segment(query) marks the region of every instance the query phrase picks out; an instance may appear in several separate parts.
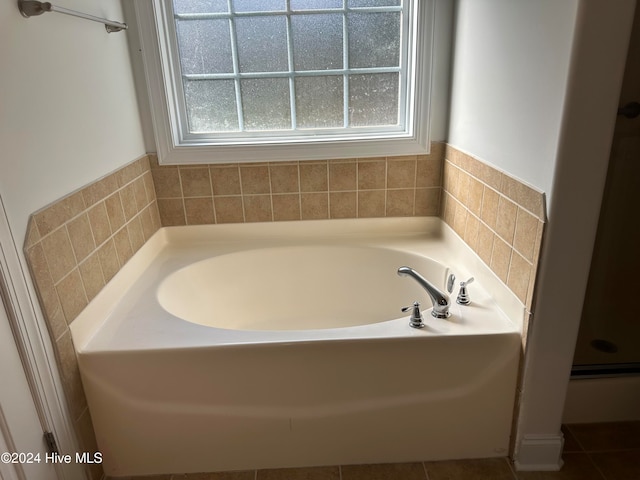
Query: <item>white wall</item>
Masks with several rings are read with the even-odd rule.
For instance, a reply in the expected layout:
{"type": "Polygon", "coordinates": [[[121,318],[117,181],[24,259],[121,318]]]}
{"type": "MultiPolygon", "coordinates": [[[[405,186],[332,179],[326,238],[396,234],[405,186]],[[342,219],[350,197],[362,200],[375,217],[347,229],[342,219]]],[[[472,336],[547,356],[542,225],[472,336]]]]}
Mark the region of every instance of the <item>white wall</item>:
{"type": "Polygon", "coordinates": [[[456,21],[449,140],[453,146],[482,159],[551,195],[553,174],[578,0],[459,0],[456,21]]]}
{"type": "MultiPolygon", "coordinates": [[[[57,13],[48,13],[27,19],[22,17],[15,1],[2,1],[0,5],[0,64],[2,68],[0,79],[0,190],[16,242],[21,248],[29,214],[68,193],[141,156],[144,150],[125,32],[107,34],[101,24],[57,13]]],[[[119,0],[65,0],[61,6],[118,21],[123,18],[119,0]]]]}

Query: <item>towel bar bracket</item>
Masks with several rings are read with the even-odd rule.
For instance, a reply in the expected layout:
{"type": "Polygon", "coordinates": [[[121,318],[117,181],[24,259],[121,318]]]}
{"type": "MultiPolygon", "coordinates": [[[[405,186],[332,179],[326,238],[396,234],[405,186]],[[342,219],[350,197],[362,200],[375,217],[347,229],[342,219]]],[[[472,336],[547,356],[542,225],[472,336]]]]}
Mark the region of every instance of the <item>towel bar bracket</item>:
{"type": "Polygon", "coordinates": [[[40,15],[47,12],[56,12],[89,20],[104,24],[105,28],[108,33],[116,32],[128,29],[127,23],[116,22],[80,12],[53,5],[49,2],[42,2],[35,0],[18,0],[18,7],[23,17],[27,18],[40,15]]]}

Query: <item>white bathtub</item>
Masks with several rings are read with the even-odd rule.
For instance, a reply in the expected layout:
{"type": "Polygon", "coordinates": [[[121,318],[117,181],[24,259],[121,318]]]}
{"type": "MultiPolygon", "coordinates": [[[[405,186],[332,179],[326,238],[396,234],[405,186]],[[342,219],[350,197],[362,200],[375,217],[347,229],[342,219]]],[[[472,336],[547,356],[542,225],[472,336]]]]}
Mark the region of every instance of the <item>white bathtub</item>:
{"type": "Polygon", "coordinates": [[[153,237],[70,326],[106,475],[116,476],[361,463],[375,463],[504,456],[508,448],[519,355],[523,307],[447,226],[432,218],[411,218],[165,228],[153,237]],[[471,306],[456,305],[454,289],[450,319],[432,318],[429,298],[413,279],[395,274],[401,265],[409,265],[443,289],[450,271],[463,281],[473,274],[477,281],[470,285],[471,306]],[[408,327],[408,316],[399,309],[420,300],[427,327],[420,330],[408,327]]]}

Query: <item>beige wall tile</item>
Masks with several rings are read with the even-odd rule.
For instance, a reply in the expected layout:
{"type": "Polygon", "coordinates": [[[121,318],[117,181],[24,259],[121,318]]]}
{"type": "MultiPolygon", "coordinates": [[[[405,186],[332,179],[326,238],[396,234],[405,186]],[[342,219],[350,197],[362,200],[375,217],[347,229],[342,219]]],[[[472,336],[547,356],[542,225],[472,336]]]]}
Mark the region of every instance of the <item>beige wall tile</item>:
{"type": "Polygon", "coordinates": [[[495,236],[493,244],[493,249],[491,257],[490,267],[503,282],[507,283],[509,269],[511,258],[512,250],[510,246],[497,236],[495,236]]]}
{"type": "Polygon", "coordinates": [[[457,198],[457,185],[459,172],[460,170],[452,165],[450,162],[445,162],[444,166],[443,179],[443,186],[446,191],[453,196],[457,198]]]}
{"type": "Polygon", "coordinates": [[[416,187],[416,175],[417,161],[416,157],[394,157],[390,157],[387,162],[387,188],[391,189],[398,188],[404,189],[416,187]]]}
{"type": "Polygon", "coordinates": [[[87,207],[91,206],[107,197],[113,193],[119,188],[115,174],[111,174],[93,183],[82,190],[82,194],[87,207]]]}
{"type": "Polygon", "coordinates": [[[82,192],[77,192],[66,197],[58,201],[34,215],[40,234],[44,236],[52,232],[65,223],[85,210],[85,205],[82,192]]]}
{"type": "Polygon", "coordinates": [[[361,190],[384,189],[386,185],[386,161],[383,159],[377,159],[375,160],[363,161],[358,161],[357,166],[358,183],[357,188],[361,190]]]}
{"type": "Polygon", "coordinates": [[[455,213],[452,227],[457,234],[462,238],[465,232],[467,219],[468,211],[462,204],[458,204],[455,213]]]}
{"type": "Polygon", "coordinates": [[[524,259],[521,255],[516,252],[513,252],[510,263],[507,281],[506,283],[510,288],[523,303],[526,303],[532,269],[532,265],[524,259]]]}
{"type": "Polygon", "coordinates": [[[71,243],[65,225],[47,236],[41,242],[47,263],[54,283],[58,282],[76,266],[76,261],[71,243]]]}
{"type": "Polygon", "coordinates": [[[58,297],[41,244],[36,244],[27,251],[27,258],[35,284],[39,299],[44,312],[52,339],[54,340],[60,337],[66,330],[67,326],[58,297]]]}
{"type": "Polygon", "coordinates": [[[515,229],[518,206],[505,197],[501,196],[500,195],[499,199],[495,230],[509,245],[513,245],[513,240],[515,229]]]}
{"type": "Polygon", "coordinates": [[[106,206],[104,201],[100,201],[87,211],[90,225],[96,245],[100,245],[109,238],[111,234],[111,230],[106,206]]]}
{"type": "Polygon", "coordinates": [[[300,163],[300,186],[301,192],[324,192],[328,191],[328,162],[314,163],[305,163],[300,163]]]}
{"type": "Polygon", "coordinates": [[[410,216],[414,214],[415,189],[397,189],[395,190],[387,190],[386,203],[386,216],[410,216]]]}
{"type": "Polygon", "coordinates": [[[338,191],[356,190],[357,186],[357,165],[355,161],[337,163],[332,161],[333,162],[329,162],[329,189],[331,192],[338,191]]]}
{"type": "Polygon", "coordinates": [[[138,211],[136,201],[134,183],[130,183],[125,186],[119,191],[126,222],[130,221],[134,217],[137,215],[138,211]]]}
{"type": "Polygon", "coordinates": [[[355,218],[357,214],[357,196],[356,192],[329,192],[329,208],[330,218],[355,218]]]}
{"type": "Polygon", "coordinates": [[[288,164],[282,165],[274,164],[269,166],[270,170],[271,184],[271,189],[272,193],[297,193],[300,191],[299,184],[299,173],[297,164],[288,164]]]}
{"type": "Polygon", "coordinates": [[[171,226],[186,225],[186,219],[183,199],[163,199],[159,198],[157,202],[162,225],[167,226],[171,226]]]}
{"type": "Polygon", "coordinates": [[[125,218],[119,191],[105,199],[105,205],[112,233],[113,233],[120,229],[125,223],[125,218]]]}
{"type": "Polygon", "coordinates": [[[480,217],[484,223],[486,223],[490,228],[495,229],[496,227],[498,210],[499,200],[499,194],[490,188],[485,186],[483,194],[483,200],[480,217]]]}
{"type": "Polygon", "coordinates": [[[329,219],[329,193],[301,193],[301,215],[303,220],[310,220],[329,219]]]}
{"type": "Polygon", "coordinates": [[[483,184],[474,178],[470,177],[468,188],[469,188],[468,196],[467,201],[467,207],[472,213],[478,217],[481,215],[482,203],[484,188],[483,184]]]}
{"type": "Polygon", "coordinates": [[[442,197],[443,201],[442,212],[442,217],[447,224],[452,227],[454,222],[456,210],[458,206],[458,202],[449,193],[445,192],[442,197]]]}
{"type": "Polygon", "coordinates": [[[133,256],[133,251],[129,237],[127,228],[125,227],[118,231],[113,237],[115,247],[120,266],[120,268],[125,265],[128,260],[133,256]]]}
{"type": "Polygon", "coordinates": [[[141,217],[137,216],[127,224],[127,231],[130,241],[132,249],[134,253],[138,251],[144,244],[145,240],[141,222],[140,223],[140,218],[141,217]]]}
{"type": "Polygon", "coordinates": [[[537,237],[538,219],[523,209],[518,207],[515,229],[513,246],[522,256],[530,262],[534,262],[534,251],[536,244],[537,237]]]}
{"type": "Polygon", "coordinates": [[[122,187],[128,184],[142,173],[142,163],[138,160],[129,164],[115,172],[115,174],[119,187],[122,187]]]}
{"type": "Polygon", "coordinates": [[[248,195],[243,197],[245,222],[268,222],[273,220],[273,216],[271,200],[271,195],[248,195]]]}
{"type": "Polygon", "coordinates": [[[241,194],[240,175],[239,165],[232,165],[234,166],[218,167],[210,167],[210,172],[213,190],[213,195],[223,195],[227,196],[232,195],[237,195],[241,194]]]}
{"type": "Polygon", "coordinates": [[[158,229],[154,223],[153,215],[154,205],[150,205],[140,213],[140,219],[145,240],[149,240],[155,233],[158,229]]]}
{"type": "Polygon", "coordinates": [[[83,390],[76,358],[75,349],[71,337],[70,331],[68,330],[55,342],[62,381],[71,416],[74,421],[80,418],[87,405],[83,390]]]}
{"type": "Polygon", "coordinates": [[[470,186],[471,178],[466,172],[460,171],[458,175],[457,192],[457,197],[460,202],[465,206],[467,206],[470,186]]]}
{"type": "Polygon", "coordinates": [[[194,225],[211,224],[215,223],[213,199],[212,197],[207,197],[205,198],[185,198],[184,203],[187,225],[194,225]]]}
{"type": "Polygon", "coordinates": [[[476,252],[478,248],[478,236],[480,228],[480,220],[468,211],[467,215],[465,228],[464,233],[462,237],[467,244],[476,252]]]}
{"type": "Polygon", "coordinates": [[[85,260],[79,267],[79,271],[81,276],[82,282],[85,288],[86,297],[89,302],[98,294],[100,290],[104,287],[105,283],[99,256],[97,252],[96,252],[85,260]]]}
{"type": "Polygon", "coordinates": [[[386,210],[385,206],[386,198],[386,194],[385,190],[367,190],[358,192],[358,218],[384,217],[386,210]]]}
{"type": "Polygon", "coordinates": [[[119,270],[120,266],[114,240],[110,239],[102,245],[97,251],[98,256],[104,277],[105,282],[109,282],[119,270]]]}
{"type": "Polygon", "coordinates": [[[490,265],[492,252],[493,252],[494,234],[484,223],[481,222],[479,223],[478,232],[477,248],[476,252],[484,262],[488,265],[490,265]]]}
{"type": "Polygon", "coordinates": [[[185,198],[190,197],[208,197],[212,196],[212,190],[208,167],[202,167],[198,168],[192,167],[180,167],[179,170],[183,194],[185,198]]]}
{"type": "Polygon", "coordinates": [[[440,187],[442,183],[442,171],[443,163],[440,157],[430,155],[428,156],[419,156],[417,161],[416,182],[416,187],[440,187]]]}
{"type": "Polygon", "coordinates": [[[507,175],[503,175],[501,180],[500,191],[506,196],[516,203],[529,211],[542,220],[545,220],[545,198],[543,193],[537,191],[531,187],[514,178],[507,175]]]}
{"type": "Polygon", "coordinates": [[[259,166],[240,166],[240,175],[243,195],[262,194],[266,194],[270,193],[270,188],[269,169],[267,165],[263,165],[259,166]]]}
{"type": "Polygon", "coordinates": [[[56,290],[67,322],[69,325],[86,306],[88,302],[80,274],[79,270],[76,268],[65,277],[56,285],[56,290]]]}
{"type": "Polygon", "coordinates": [[[178,167],[172,166],[167,167],[160,167],[151,169],[157,198],[177,198],[182,196],[182,191],[178,167]]]}
{"type": "Polygon", "coordinates": [[[414,214],[418,216],[438,216],[440,213],[440,206],[441,188],[437,187],[433,188],[417,188],[415,196],[415,207],[414,214]]]}
{"type": "Polygon", "coordinates": [[[152,202],[156,200],[156,196],[155,189],[152,176],[151,171],[146,171],[142,177],[145,190],[146,198],[146,203],[147,205],[152,202]]]}
{"type": "Polygon", "coordinates": [[[93,252],[96,247],[92,232],[88,215],[85,213],[68,222],[67,229],[69,236],[75,255],[76,261],[80,262],[93,252]]]}
{"type": "Polygon", "coordinates": [[[217,223],[240,223],[244,222],[243,201],[242,196],[221,196],[215,197],[214,202],[215,214],[217,223]]]}
{"type": "Polygon", "coordinates": [[[41,236],[39,232],[38,227],[32,215],[28,220],[27,231],[25,238],[25,243],[24,247],[28,248],[34,245],[41,240],[41,236]]]}
{"type": "Polygon", "coordinates": [[[300,194],[296,193],[294,194],[275,194],[272,196],[273,216],[274,221],[282,221],[299,220],[301,219],[300,194]]]}
{"type": "Polygon", "coordinates": [[[137,212],[139,212],[147,206],[147,195],[144,183],[143,177],[141,176],[132,182],[137,212]]]}

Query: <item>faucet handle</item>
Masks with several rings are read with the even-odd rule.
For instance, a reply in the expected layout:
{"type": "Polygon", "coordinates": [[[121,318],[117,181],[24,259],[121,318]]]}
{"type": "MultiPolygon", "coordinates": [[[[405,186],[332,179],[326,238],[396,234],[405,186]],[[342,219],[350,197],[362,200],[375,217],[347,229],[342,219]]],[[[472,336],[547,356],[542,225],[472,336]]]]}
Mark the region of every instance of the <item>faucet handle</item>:
{"type": "Polygon", "coordinates": [[[460,282],[460,289],[457,297],[456,302],[461,305],[470,305],[470,298],[467,291],[467,286],[475,280],[473,276],[465,282],[460,282]]]}
{"type": "Polygon", "coordinates": [[[451,273],[448,277],[447,284],[447,290],[450,295],[452,293],[456,278],[455,274],[451,273]]]}
{"type": "Polygon", "coordinates": [[[419,302],[415,301],[412,306],[406,306],[401,308],[401,312],[406,312],[413,309],[410,319],[409,325],[413,328],[423,328],[426,326],[423,322],[423,318],[419,308],[420,306],[419,302]]]}

